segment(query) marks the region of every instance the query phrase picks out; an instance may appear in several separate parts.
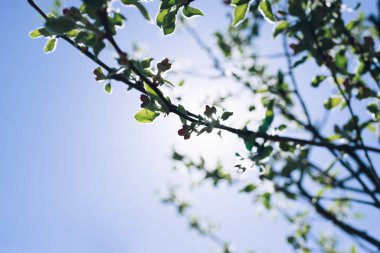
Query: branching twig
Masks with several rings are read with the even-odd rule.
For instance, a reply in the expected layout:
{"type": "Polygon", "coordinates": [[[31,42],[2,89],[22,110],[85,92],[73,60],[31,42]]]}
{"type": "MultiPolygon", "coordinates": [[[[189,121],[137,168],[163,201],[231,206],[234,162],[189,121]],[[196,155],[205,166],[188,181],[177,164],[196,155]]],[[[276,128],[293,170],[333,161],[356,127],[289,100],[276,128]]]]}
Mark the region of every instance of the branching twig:
{"type": "MultiPolygon", "coordinates": [[[[222,124],[218,124],[213,127],[223,130],[242,136],[253,136],[267,140],[277,142],[290,142],[302,145],[308,145],[331,148],[337,150],[344,151],[367,150],[380,153],[380,149],[374,147],[370,147],[359,145],[353,146],[345,144],[341,145],[330,143],[325,143],[312,140],[307,140],[268,134],[260,132],[256,132],[245,129],[238,129],[226,126],[222,124]]],[[[195,114],[190,112],[184,113],[178,110],[177,106],[168,101],[152,81],[144,75],[135,67],[131,63],[131,69],[145,82],[155,91],[168,108],[169,111],[194,123],[201,125],[208,126],[209,123],[195,114]]],[[[147,93],[138,83],[134,83],[118,75],[116,77],[112,77],[113,79],[124,82],[131,87],[138,90],[143,93],[147,93]]],[[[111,73],[113,69],[109,67],[88,51],[83,53],[92,60],[111,73]]],[[[61,38],[68,42],[82,52],[83,52],[82,48],[64,34],[61,38]]],[[[107,32],[107,38],[119,53],[123,53],[123,51],[118,47],[116,43],[107,32]]],[[[27,0],[40,14],[44,12],[35,4],[33,0],[27,0]]],[[[42,17],[47,18],[45,14],[42,17]]]]}

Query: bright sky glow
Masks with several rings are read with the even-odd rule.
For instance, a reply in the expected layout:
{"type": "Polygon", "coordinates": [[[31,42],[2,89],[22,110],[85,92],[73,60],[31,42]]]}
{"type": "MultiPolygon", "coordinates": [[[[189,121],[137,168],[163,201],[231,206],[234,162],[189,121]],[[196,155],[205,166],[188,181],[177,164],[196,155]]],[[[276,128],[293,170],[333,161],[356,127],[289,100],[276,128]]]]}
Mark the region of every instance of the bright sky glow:
{"type": "MultiPolygon", "coordinates": [[[[100,84],[94,81],[92,71],[96,66],[63,41],[59,41],[56,52],[48,55],[43,54],[44,39],[31,40],[28,35],[29,31],[39,26],[42,22],[25,1],[1,1],[0,23],[2,28],[0,48],[2,58],[0,81],[0,253],[82,253],[211,252],[216,247],[213,243],[188,230],[186,222],[178,216],[172,208],[160,204],[156,192],[170,183],[175,184],[186,180],[181,175],[172,173],[169,158],[172,146],[196,156],[203,155],[215,162],[220,158],[232,167],[235,161],[234,153],[242,143],[227,133],[221,141],[216,135],[197,138],[186,141],[177,136],[177,131],[181,126],[180,122],[171,117],[167,119],[160,118],[152,125],[140,125],[134,121],[133,116],[140,104],[137,92],[127,92],[124,86],[115,84],[113,94],[107,95],[100,84]]],[[[195,203],[194,212],[213,221],[222,223],[219,234],[245,251],[252,249],[258,252],[286,252],[287,247],[284,238],[290,229],[282,219],[273,219],[273,215],[257,217],[259,207],[252,205],[248,196],[241,196],[233,189],[223,186],[217,192],[207,187],[191,196],[195,203]]],[[[164,37],[154,25],[146,23],[134,9],[123,10],[129,21],[118,39],[123,47],[130,48],[133,42],[141,42],[147,49],[147,54],[155,56],[157,60],[165,57],[194,66],[210,67],[210,61],[185,32],[180,30],[175,35],[164,37]]],[[[224,18],[227,11],[220,1],[205,1],[196,3],[207,16],[192,21],[207,41],[211,41],[212,33],[218,29],[223,29],[228,21],[224,18]]],[[[204,101],[199,95],[229,85],[228,81],[197,79],[188,75],[182,91],[200,99],[185,101],[191,109],[202,111],[197,100],[204,101]]],[[[266,53],[273,51],[277,42],[269,42],[259,49],[266,53]]],[[[244,117],[234,116],[231,121],[236,126],[242,125],[244,117]]],[[[234,111],[246,106],[240,101],[229,104],[234,111]]],[[[157,0],[147,5],[152,15],[157,11],[157,0]]],[[[300,77],[301,82],[310,79],[309,75],[300,77]]],[[[48,9],[48,1],[42,1],[44,9],[48,9]]],[[[78,1],[66,1],[65,5],[73,5],[78,1]]],[[[306,98],[312,98],[314,94],[305,94],[306,98]]]]}

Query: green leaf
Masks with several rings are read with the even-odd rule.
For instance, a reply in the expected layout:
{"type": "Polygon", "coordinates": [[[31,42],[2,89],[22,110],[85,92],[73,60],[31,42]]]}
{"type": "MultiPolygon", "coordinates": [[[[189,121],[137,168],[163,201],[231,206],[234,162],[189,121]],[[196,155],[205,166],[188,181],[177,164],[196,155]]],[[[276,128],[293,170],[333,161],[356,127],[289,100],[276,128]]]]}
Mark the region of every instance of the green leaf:
{"type": "Polygon", "coordinates": [[[232,47],[227,43],[226,43],[222,34],[218,32],[216,33],[215,34],[215,38],[216,36],[218,46],[221,51],[223,52],[224,56],[228,58],[229,57],[231,56],[232,47]]]}
{"type": "Polygon", "coordinates": [[[263,149],[262,146],[258,149],[258,153],[255,158],[255,159],[259,160],[263,160],[270,156],[273,151],[273,147],[269,145],[270,146],[265,146],[263,149]]]}
{"type": "Polygon", "coordinates": [[[267,209],[271,209],[271,202],[270,204],[271,194],[269,192],[265,192],[262,196],[262,200],[263,204],[267,209]]]}
{"type": "Polygon", "coordinates": [[[153,58],[147,58],[143,59],[140,63],[141,67],[144,69],[150,68],[151,67],[151,63],[153,60],[153,58]]]}
{"type": "Polygon", "coordinates": [[[371,97],[375,97],[377,96],[376,92],[375,92],[371,89],[365,86],[361,86],[363,87],[359,87],[358,90],[357,96],[356,96],[359,100],[364,99],[371,97]]]}
{"type": "Polygon", "coordinates": [[[262,132],[266,132],[268,130],[272,123],[274,119],[274,115],[273,106],[272,104],[269,106],[268,107],[265,116],[265,117],[260,127],[259,126],[259,131],[262,132]]]}
{"type": "Polygon", "coordinates": [[[274,14],[273,13],[271,3],[270,4],[269,0],[262,0],[259,5],[259,10],[260,12],[263,16],[268,22],[272,23],[276,21],[276,18],[274,14]]]}
{"type": "MultiPolygon", "coordinates": [[[[186,109],[180,104],[178,104],[177,108],[179,112],[183,113],[183,114],[187,115],[186,109]]],[[[180,116],[181,123],[184,125],[187,125],[187,120],[184,118],[180,116]]]]}
{"type": "Polygon", "coordinates": [[[289,27],[289,23],[286,21],[280,21],[275,28],[273,35],[273,37],[275,37],[279,34],[283,32],[289,27]]]}
{"type": "Polygon", "coordinates": [[[231,3],[235,6],[233,17],[233,19],[232,26],[236,26],[238,25],[244,20],[249,9],[250,3],[253,1],[249,0],[235,0],[231,3]]]}
{"type": "Polygon", "coordinates": [[[34,39],[37,38],[41,37],[42,36],[49,36],[51,35],[47,30],[46,28],[40,28],[33,30],[29,33],[30,37],[34,39]]]}
{"type": "Polygon", "coordinates": [[[66,33],[67,36],[71,38],[75,38],[82,32],[78,29],[73,29],[75,30],[72,30],[66,33]]]}
{"type": "Polygon", "coordinates": [[[106,79],[106,75],[104,74],[102,68],[100,67],[96,67],[98,68],[94,69],[93,73],[95,76],[96,81],[98,81],[106,79]]]}
{"type": "Polygon", "coordinates": [[[368,124],[366,127],[366,129],[372,133],[375,133],[376,131],[376,127],[372,124],[368,124]]]}
{"type": "Polygon", "coordinates": [[[139,111],[139,112],[134,115],[134,118],[140,123],[152,123],[155,119],[155,118],[159,116],[159,113],[154,112],[144,108],[139,111]]]}
{"type": "Polygon", "coordinates": [[[248,151],[252,151],[253,147],[257,144],[255,140],[256,140],[256,136],[253,132],[252,134],[244,136],[243,138],[246,148],[248,151]]]}
{"type": "Polygon", "coordinates": [[[173,151],[172,158],[174,160],[178,161],[182,161],[185,157],[184,156],[180,154],[175,151],[173,151]]]}
{"type": "Polygon", "coordinates": [[[157,63],[157,69],[159,73],[163,73],[171,69],[172,65],[170,62],[170,60],[168,58],[164,58],[163,60],[157,63]]]}
{"type": "Polygon", "coordinates": [[[355,71],[355,76],[353,80],[355,82],[359,81],[362,75],[364,75],[368,70],[368,68],[365,62],[360,61],[358,66],[357,67],[355,71]]]}
{"type": "Polygon", "coordinates": [[[328,110],[329,110],[339,105],[342,101],[342,97],[340,96],[333,96],[329,98],[324,102],[324,107],[328,110]]]}
{"type": "Polygon", "coordinates": [[[144,83],[144,88],[147,93],[148,96],[153,99],[159,99],[159,96],[158,95],[148,84],[144,83]]]}
{"type": "Polygon", "coordinates": [[[168,35],[174,32],[175,31],[176,21],[176,17],[179,9],[177,8],[173,11],[171,11],[167,13],[168,14],[164,16],[162,26],[163,27],[164,35],[168,35]]]}
{"type": "Polygon", "coordinates": [[[114,15],[112,19],[110,21],[113,25],[122,27],[124,23],[124,22],[126,19],[122,14],[118,13],[114,13],[114,15]]]}
{"type": "Polygon", "coordinates": [[[335,64],[338,69],[343,73],[345,73],[347,72],[347,68],[348,62],[347,58],[345,54],[346,53],[345,50],[341,50],[336,54],[335,59],[335,64]]]}
{"type": "Polygon", "coordinates": [[[178,84],[179,87],[183,86],[185,82],[185,80],[181,80],[178,84]]]}
{"type": "Polygon", "coordinates": [[[62,4],[60,0],[54,0],[54,7],[58,9],[62,7],[62,4]]]}
{"type": "Polygon", "coordinates": [[[373,102],[374,103],[370,103],[367,107],[367,110],[370,112],[375,114],[379,112],[379,109],[377,104],[373,102]]]}
{"type": "Polygon", "coordinates": [[[165,17],[169,12],[169,10],[165,9],[161,11],[160,11],[157,16],[156,19],[156,25],[161,28],[162,28],[163,22],[165,17]]]}
{"type": "Polygon", "coordinates": [[[140,12],[144,17],[146,19],[149,21],[151,20],[150,17],[149,13],[148,12],[145,7],[141,4],[139,0],[122,0],[123,3],[128,6],[129,5],[133,5],[137,7],[140,12]]]}
{"type": "Polygon", "coordinates": [[[205,132],[207,132],[205,131],[209,128],[207,126],[202,128],[198,131],[197,132],[197,136],[199,136],[205,132]]]}
{"type": "Polygon", "coordinates": [[[93,41],[91,46],[96,57],[97,56],[98,56],[101,51],[102,51],[105,46],[105,43],[104,43],[102,38],[100,37],[95,37],[97,38],[93,41]]]}
{"type": "Polygon", "coordinates": [[[307,55],[305,56],[304,56],[300,59],[295,62],[292,67],[293,68],[295,68],[304,63],[309,59],[309,56],[307,55]]]}
{"type": "Polygon", "coordinates": [[[233,112],[230,112],[226,111],[222,114],[221,118],[222,120],[226,120],[231,116],[233,115],[233,112]]]}
{"type": "Polygon", "coordinates": [[[290,144],[287,142],[281,142],[280,141],[279,146],[282,151],[289,152],[293,153],[295,149],[295,146],[290,144]]]}
{"type": "Polygon", "coordinates": [[[173,33],[175,29],[176,17],[178,12],[180,8],[183,3],[178,0],[161,0],[161,2],[159,12],[156,18],[156,22],[157,26],[163,29],[165,35],[167,35],[173,33]]]}
{"type": "Polygon", "coordinates": [[[164,9],[170,9],[175,6],[175,5],[183,3],[182,4],[186,1],[178,0],[161,0],[160,9],[160,11],[164,9]]]}
{"type": "Polygon", "coordinates": [[[203,12],[200,10],[199,9],[188,6],[185,6],[182,11],[182,12],[185,16],[189,18],[193,16],[200,15],[200,16],[204,16],[203,12]]]}
{"type": "Polygon", "coordinates": [[[327,140],[332,141],[338,140],[342,139],[342,136],[339,134],[334,134],[329,136],[328,135],[327,140]]]}
{"type": "Polygon", "coordinates": [[[49,32],[53,34],[62,34],[70,31],[76,28],[76,24],[74,20],[66,16],[61,16],[57,18],[48,18],[45,23],[45,26],[48,31],[49,32]]]}
{"type": "Polygon", "coordinates": [[[57,43],[57,39],[55,37],[53,38],[48,40],[44,48],[45,53],[50,53],[54,51],[56,47],[57,43]]]}
{"type": "Polygon", "coordinates": [[[368,104],[367,109],[371,114],[372,118],[377,121],[378,120],[380,119],[380,110],[378,104],[375,102],[371,102],[373,103],[368,104]]]}
{"type": "Polygon", "coordinates": [[[327,77],[326,76],[318,75],[312,80],[311,86],[312,85],[314,87],[318,87],[322,81],[323,82],[327,77]]]}
{"type": "Polygon", "coordinates": [[[109,94],[113,93],[112,92],[112,87],[110,83],[107,83],[104,87],[105,92],[109,94]]]}
{"type": "Polygon", "coordinates": [[[240,192],[249,193],[257,189],[257,186],[253,184],[250,184],[246,185],[242,190],[241,188],[240,192]]]}

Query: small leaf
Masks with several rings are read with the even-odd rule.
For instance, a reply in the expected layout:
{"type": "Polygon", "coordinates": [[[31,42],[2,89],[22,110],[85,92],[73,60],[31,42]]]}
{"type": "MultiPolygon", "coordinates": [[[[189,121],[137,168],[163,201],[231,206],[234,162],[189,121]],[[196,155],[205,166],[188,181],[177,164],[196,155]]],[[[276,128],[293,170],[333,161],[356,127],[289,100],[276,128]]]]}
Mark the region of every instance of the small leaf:
{"type": "Polygon", "coordinates": [[[278,131],[282,131],[286,129],[288,127],[284,124],[282,124],[276,128],[278,131]]]}
{"type": "MultiPolygon", "coordinates": [[[[187,113],[184,107],[180,104],[178,104],[177,108],[179,109],[177,110],[185,115],[187,115],[187,113]]],[[[184,118],[180,116],[181,123],[184,125],[187,125],[187,120],[184,118]]]]}
{"type": "Polygon", "coordinates": [[[76,24],[74,20],[66,16],[61,16],[57,18],[48,18],[45,24],[46,29],[51,33],[54,34],[62,34],[70,31],[76,28],[76,24]]]}
{"type": "Polygon", "coordinates": [[[268,130],[272,123],[274,119],[273,103],[269,106],[268,107],[265,116],[265,117],[260,127],[259,126],[259,131],[262,132],[266,132],[268,130]]]}
{"type": "Polygon", "coordinates": [[[48,40],[44,48],[45,53],[50,53],[54,51],[56,47],[57,41],[57,40],[54,36],[54,38],[48,40]]]}
{"type": "Polygon", "coordinates": [[[112,22],[115,26],[119,26],[122,27],[124,23],[124,21],[127,19],[121,14],[116,12],[111,20],[112,22]]]}
{"type": "Polygon", "coordinates": [[[369,70],[365,62],[360,61],[358,66],[357,67],[355,71],[355,76],[353,80],[355,82],[359,81],[362,75],[363,75],[369,70]]]}
{"type": "Polygon", "coordinates": [[[265,192],[262,196],[262,200],[263,204],[267,209],[271,209],[271,203],[270,198],[271,200],[271,194],[269,192],[265,192]]]}
{"type": "Polygon", "coordinates": [[[232,4],[235,5],[235,9],[234,10],[232,26],[236,26],[240,24],[245,18],[250,6],[251,0],[234,0],[232,4]]]}
{"type": "Polygon", "coordinates": [[[375,121],[376,119],[376,121],[380,119],[380,110],[378,104],[375,102],[371,102],[373,103],[368,104],[367,109],[371,114],[371,116],[375,121]]]}
{"type": "Polygon", "coordinates": [[[109,94],[113,93],[112,92],[112,87],[110,83],[107,83],[104,87],[105,92],[109,94]]]}
{"type": "Polygon", "coordinates": [[[200,15],[200,16],[204,16],[203,12],[200,10],[199,9],[188,6],[185,6],[182,11],[185,16],[189,18],[193,16],[200,15]]]}
{"type": "Polygon", "coordinates": [[[289,23],[286,21],[280,21],[275,28],[273,35],[273,37],[275,37],[279,34],[286,30],[289,26],[289,23]]]}
{"type": "Polygon", "coordinates": [[[140,0],[122,0],[123,3],[128,6],[129,5],[133,5],[137,7],[140,12],[144,17],[146,19],[149,21],[151,20],[150,17],[149,13],[148,12],[144,6],[138,1],[140,0]]]}
{"type": "Polygon", "coordinates": [[[292,145],[287,142],[280,142],[279,145],[279,147],[282,151],[289,152],[293,153],[295,149],[294,145],[292,145]]]}
{"type": "Polygon", "coordinates": [[[173,151],[172,158],[174,160],[178,161],[182,161],[185,157],[184,156],[180,154],[175,151],[173,151]]]}
{"type": "Polygon", "coordinates": [[[217,40],[217,44],[219,48],[223,53],[225,57],[229,58],[231,56],[232,48],[225,40],[222,34],[218,32],[214,34],[217,40]]]}
{"type": "Polygon", "coordinates": [[[169,12],[169,10],[167,9],[163,9],[165,10],[161,10],[157,15],[156,20],[156,25],[161,28],[162,28],[163,22],[163,21],[165,17],[169,12]]]}
{"type": "Polygon", "coordinates": [[[326,76],[318,75],[312,80],[311,86],[312,85],[314,87],[318,87],[322,81],[323,82],[327,77],[326,76]]]}
{"type": "Polygon", "coordinates": [[[139,112],[135,114],[134,118],[140,123],[152,123],[155,119],[155,118],[159,116],[159,113],[154,112],[144,108],[139,111],[139,112]]]}
{"type": "Polygon", "coordinates": [[[292,67],[293,68],[295,68],[307,61],[309,58],[309,56],[307,55],[305,56],[304,56],[300,59],[295,62],[292,67]]]}
{"type": "Polygon", "coordinates": [[[342,136],[338,134],[334,134],[329,136],[328,135],[327,140],[331,141],[338,140],[342,139],[342,136]]]}
{"type": "Polygon", "coordinates": [[[181,80],[178,84],[179,87],[183,86],[185,82],[185,80],[181,80]]]}
{"type": "Polygon", "coordinates": [[[165,16],[163,20],[162,27],[163,27],[164,35],[168,35],[174,32],[175,31],[176,23],[176,17],[178,12],[178,8],[173,11],[168,12],[165,16]]]}
{"type": "Polygon", "coordinates": [[[270,146],[266,146],[263,148],[261,149],[260,147],[257,155],[255,158],[255,159],[259,160],[263,160],[270,156],[273,151],[273,147],[269,145],[270,146]]]}
{"type": "Polygon", "coordinates": [[[372,133],[375,133],[376,131],[376,127],[372,124],[368,124],[366,127],[366,129],[372,133]]]}
{"type": "Polygon", "coordinates": [[[329,98],[324,102],[324,107],[328,110],[329,110],[339,105],[342,101],[342,97],[338,96],[333,96],[329,98]]]}
{"type": "Polygon", "coordinates": [[[148,96],[153,99],[159,99],[159,96],[158,95],[148,84],[144,83],[144,88],[147,93],[148,96]]]}
{"type": "Polygon", "coordinates": [[[270,4],[269,0],[262,0],[259,5],[259,10],[260,12],[263,16],[268,22],[273,23],[276,21],[276,18],[274,14],[273,13],[271,3],[270,4]]]}
{"type": "Polygon", "coordinates": [[[373,102],[374,103],[370,103],[367,107],[367,110],[372,113],[377,114],[379,111],[378,105],[377,104],[373,102]]]}
{"type": "Polygon", "coordinates": [[[239,191],[242,192],[249,193],[257,189],[257,186],[252,184],[249,184],[247,185],[242,189],[239,191]]]}
{"type": "Polygon", "coordinates": [[[105,76],[101,67],[97,67],[93,72],[93,73],[95,76],[96,81],[98,81],[106,79],[106,76],[105,76]]]}
{"type": "Polygon", "coordinates": [[[42,36],[50,36],[51,34],[44,28],[39,28],[34,30],[29,33],[30,37],[34,39],[37,38],[41,37],[42,36]]]}
{"type": "Polygon", "coordinates": [[[231,116],[233,115],[233,112],[230,112],[226,111],[222,114],[221,118],[222,120],[226,120],[231,116]]]}
{"type": "Polygon", "coordinates": [[[71,38],[75,38],[82,32],[78,29],[73,29],[75,30],[72,30],[66,33],[67,36],[71,38]]]}
{"type": "Polygon", "coordinates": [[[342,73],[346,73],[347,72],[347,68],[348,62],[347,58],[345,54],[346,53],[345,50],[342,50],[338,52],[335,57],[335,62],[336,66],[342,73]]]}
{"type": "Polygon", "coordinates": [[[209,128],[207,127],[202,127],[204,128],[200,128],[202,129],[197,132],[197,136],[199,136],[205,132],[207,132],[205,131],[209,128]]]}
{"type": "Polygon", "coordinates": [[[252,151],[253,147],[257,144],[255,140],[256,140],[256,136],[253,132],[252,134],[245,136],[243,138],[246,148],[248,151],[252,151]]]}
{"type": "Polygon", "coordinates": [[[157,69],[159,73],[163,73],[171,69],[172,65],[170,62],[171,61],[167,58],[164,58],[161,62],[157,63],[157,69]]]}
{"type": "Polygon", "coordinates": [[[140,63],[141,67],[144,69],[150,68],[151,67],[151,63],[153,60],[153,58],[147,58],[143,59],[140,63]]]}

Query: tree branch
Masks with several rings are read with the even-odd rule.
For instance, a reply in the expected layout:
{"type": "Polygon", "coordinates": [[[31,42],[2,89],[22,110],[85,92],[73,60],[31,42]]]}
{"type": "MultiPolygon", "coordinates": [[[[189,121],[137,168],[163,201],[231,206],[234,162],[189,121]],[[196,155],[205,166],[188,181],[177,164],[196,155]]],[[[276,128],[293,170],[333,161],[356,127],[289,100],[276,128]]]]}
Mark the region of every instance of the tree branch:
{"type": "MultiPolygon", "coordinates": [[[[226,126],[222,124],[217,124],[215,128],[223,130],[242,136],[254,136],[276,142],[291,142],[302,145],[308,145],[331,148],[332,149],[346,152],[358,150],[367,150],[380,154],[380,149],[378,148],[359,145],[351,146],[353,145],[344,144],[340,145],[331,143],[327,143],[311,140],[306,140],[297,138],[287,137],[252,131],[245,129],[238,129],[226,126]]],[[[141,73],[131,63],[131,69],[158,94],[160,98],[168,107],[169,111],[190,121],[197,124],[207,126],[210,122],[205,121],[195,114],[190,112],[186,114],[179,111],[176,105],[174,105],[166,99],[162,93],[151,80],[141,73]]],[[[75,47],[96,63],[111,73],[113,69],[108,66],[88,51],[83,52],[83,49],[72,40],[64,35],[58,37],[60,37],[75,47]]],[[[111,78],[125,83],[131,87],[141,92],[146,94],[146,91],[138,84],[125,79],[121,75],[116,75],[111,78]]],[[[34,2],[33,0],[27,0],[29,4],[41,14],[44,18],[47,18],[46,14],[42,14],[43,12],[34,2]]],[[[119,53],[123,51],[117,46],[116,42],[107,35],[107,38],[119,53]]]]}
{"type": "Polygon", "coordinates": [[[380,241],[370,235],[365,231],[360,230],[355,228],[340,220],[333,214],[320,205],[318,201],[316,202],[314,201],[312,196],[304,189],[301,182],[298,182],[297,186],[300,191],[300,192],[308,202],[314,206],[317,212],[325,218],[331,221],[337,226],[349,234],[354,235],[362,239],[376,247],[379,251],[380,249],[380,241]]]}

